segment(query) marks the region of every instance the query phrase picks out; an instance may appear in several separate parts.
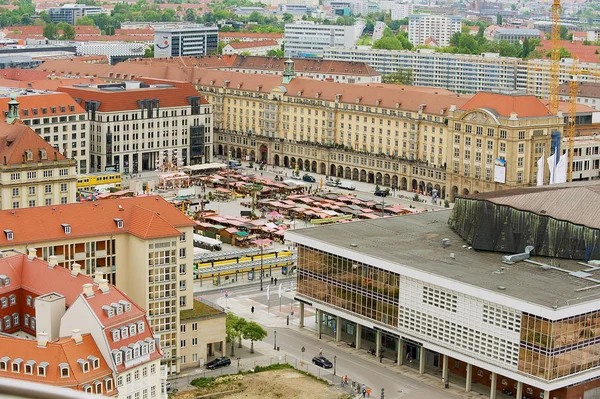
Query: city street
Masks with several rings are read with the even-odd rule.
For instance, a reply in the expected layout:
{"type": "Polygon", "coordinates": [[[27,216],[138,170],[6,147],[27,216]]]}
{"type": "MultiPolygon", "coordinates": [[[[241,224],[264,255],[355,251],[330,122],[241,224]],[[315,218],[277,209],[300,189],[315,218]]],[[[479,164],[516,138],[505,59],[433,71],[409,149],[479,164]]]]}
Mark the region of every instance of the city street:
{"type": "MultiPolygon", "coordinates": [[[[409,398],[418,399],[425,398],[438,399],[454,397],[459,390],[454,387],[443,389],[438,379],[431,375],[421,375],[405,366],[398,366],[386,358],[382,364],[365,350],[352,348],[344,342],[335,342],[329,337],[323,336],[321,341],[316,334],[315,328],[314,311],[309,306],[305,307],[305,328],[298,328],[298,320],[292,317],[288,326],[287,318],[293,312],[298,315],[298,305],[293,299],[295,278],[281,279],[283,293],[280,312],[279,305],[278,287],[271,285],[269,302],[266,296],[266,289],[261,293],[258,282],[247,285],[228,287],[228,295],[226,299],[223,290],[203,291],[201,297],[205,300],[213,302],[240,316],[260,324],[268,331],[268,337],[262,342],[254,343],[256,354],[249,354],[246,348],[241,350],[236,347],[236,355],[230,367],[220,370],[206,373],[206,376],[218,375],[237,372],[237,357],[242,358],[242,369],[248,369],[248,364],[259,362],[261,357],[274,362],[279,357],[299,359],[300,369],[307,367],[302,361],[309,363],[313,356],[317,356],[321,347],[325,357],[334,362],[337,376],[347,376],[352,380],[373,388],[372,396],[380,397],[381,388],[385,389],[386,398],[409,398]],[[279,352],[273,349],[275,342],[275,335],[279,352]],[[256,307],[253,315],[250,310],[252,306],[256,307]],[[249,361],[244,356],[250,356],[249,361]]],[[[184,376],[172,380],[174,388],[183,388],[192,377],[184,376]]],[[[249,346],[249,342],[244,341],[244,347],[249,346]]],[[[226,352],[230,354],[230,345],[226,352]]],[[[203,369],[200,375],[204,375],[203,369]]]]}

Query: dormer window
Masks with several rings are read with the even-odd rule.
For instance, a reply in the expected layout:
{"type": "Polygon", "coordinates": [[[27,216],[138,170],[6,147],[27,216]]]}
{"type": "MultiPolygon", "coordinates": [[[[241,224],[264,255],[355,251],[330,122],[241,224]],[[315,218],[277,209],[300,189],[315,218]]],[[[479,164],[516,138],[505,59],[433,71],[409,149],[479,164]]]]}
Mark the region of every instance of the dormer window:
{"type": "Polygon", "coordinates": [[[6,238],[8,241],[12,241],[14,238],[14,234],[12,230],[6,229],[4,231],[6,238]]]}
{"type": "Polygon", "coordinates": [[[145,329],[144,323],[143,321],[139,321],[138,323],[137,321],[137,327],[138,333],[143,333],[145,329]]]}
{"type": "Polygon", "coordinates": [[[121,330],[121,335],[123,339],[124,339],[128,338],[129,334],[128,336],[128,328],[126,327],[122,327],[121,330]]]}
{"type": "Polygon", "coordinates": [[[124,310],[124,312],[128,312],[131,311],[131,304],[128,302],[124,300],[120,300],[119,303],[119,304],[123,306],[124,310]]]}
{"type": "Polygon", "coordinates": [[[133,348],[133,356],[134,358],[138,358],[140,355],[140,346],[136,344],[134,346],[132,343],[131,347],[133,348]]]}
{"type": "Polygon", "coordinates": [[[121,351],[117,350],[113,350],[112,355],[113,353],[113,359],[116,365],[121,365],[123,361],[121,351]]]}
{"type": "Polygon", "coordinates": [[[102,394],[102,383],[99,381],[95,381],[94,384],[95,390],[95,394],[102,394]]]}
{"type": "Polygon", "coordinates": [[[10,329],[11,327],[11,317],[7,315],[8,316],[4,316],[4,328],[6,329],[10,329]]]}
{"type": "Polygon", "coordinates": [[[26,362],[24,369],[24,373],[29,375],[33,375],[35,367],[36,362],[34,360],[30,360],[26,362]]]}
{"type": "Polygon", "coordinates": [[[11,306],[16,304],[16,296],[15,294],[11,294],[9,297],[9,301],[11,306]]]}
{"type": "Polygon", "coordinates": [[[147,338],[146,341],[149,345],[149,353],[154,353],[156,349],[156,345],[154,340],[150,338],[147,338]]]}
{"type": "Polygon", "coordinates": [[[60,373],[60,377],[63,378],[68,378],[70,375],[69,367],[68,364],[64,363],[60,363],[62,364],[59,364],[60,373]]]}
{"type": "Polygon", "coordinates": [[[120,305],[116,303],[112,303],[111,306],[114,310],[116,314],[117,315],[123,314],[122,313],[123,311],[121,305],[120,305]]]}
{"type": "Polygon", "coordinates": [[[82,370],[82,372],[86,373],[89,372],[89,362],[86,360],[80,358],[80,359],[77,360],[77,362],[80,366],[82,370]]]}
{"type": "Polygon", "coordinates": [[[8,307],[8,299],[5,297],[4,297],[0,299],[1,307],[4,308],[8,307]]]}
{"type": "Polygon", "coordinates": [[[25,150],[26,160],[28,161],[32,161],[33,159],[33,152],[30,150],[25,150]]]}
{"type": "Polygon", "coordinates": [[[111,378],[110,377],[106,377],[104,381],[105,381],[106,391],[109,392],[113,390],[113,382],[111,378]]]}
{"type": "Polygon", "coordinates": [[[71,228],[70,224],[62,224],[61,227],[62,225],[65,234],[71,234],[71,228]]]}
{"type": "Polygon", "coordinates": [[[45,362],[41,362],[37,369],[38,369],[37,373],[39,377],[40,376],[45,377],[47,374],[47,368],[49,364],[50,363],[45,362]]]}
{"type": "Polygon", "coordinates": [[[132,350],[126,347],[123,347],[123,350],[125,362],[131,361],[132,359],[132,350]]]}
{"type": "Polygon", "coordinates": [[[142,343],[141,346],[141,355],[144,356],[148,354],[148,349],[149,351],[148,345],[147,345],[144,343],[142,343]]]}
{"type": "Polygon", "coordinates": [[[85,384],[83,387],[84,392],[91,394],[92,394],[92,386],[89,384],[85,384]]]}
{"type": "Polygon", "coordinates": [[[130,336],[132,336],[136,335],[136,333],[137,329],[135,324],[132,324],[129,328],[129,332],[130,336]]]}
{"type": "Polygon", "coordinates": [[[20,373],[21,365],[23,362],[24,361],[20,358],[15,358],[17,359],[14,359],[11,365],[12,366],[11,369],[13,373],[20,373]]]}
{"type": "Polygon", "coordinates": [[[100,359],[92,355],[89,355],[88,357],[88,361],[92,364],[92,368],[95,370],[99,368],[100,366],[100,359]]]}
{"type": "Polygon", "coordinates": [[[7,371],[8,367],[8,363],[10,360],[10,358],[5,356],[0,359],[0,371],[7,371]]]}
{"type": "Polygon", "coordinates": [[[102,308],[104,311],[107,317],[110,318],[114,317],[114,311],[112,307],[107,305],[102,306],[102,308]]]}
{"type": "Polygon", "coordinates": [[[113,342],[117,342],[120,341],[120,331],[119,329],[116,329],[112,330],[112,336],[113,342]]]}
{"type": "Polygon", "coordinates": [[[40,155],[40,159],[45,160],[47,160],[48,159],[47,155],[47,151],[44,149],[40,149],[39,151],[40,155]]]}
{"type": "Polygon", "coordinates": [[[123,220],[118,218],[114,218],[115,223],[118,229],[122,229],[123,227],[123,220]]]}

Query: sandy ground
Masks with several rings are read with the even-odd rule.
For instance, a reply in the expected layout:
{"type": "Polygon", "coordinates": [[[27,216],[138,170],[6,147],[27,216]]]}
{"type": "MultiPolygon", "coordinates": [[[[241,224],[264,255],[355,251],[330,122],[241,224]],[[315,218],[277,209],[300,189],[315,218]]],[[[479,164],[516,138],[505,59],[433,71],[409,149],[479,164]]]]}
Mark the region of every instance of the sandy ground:
{"type": "Polygon", "coordinates": [[[222,396],[223,399],[270,399],[283,398],[288,399],[299,398],[339,399],[349,397],[339,387],[333,386],[328,386],[324,384],[293,370],[278,370],[274,371],[268,371],[255,374],[243,375],[240,379],[227,384],[221,384],[213,388],[190,391],[173,396],[177,399],[188,399],[195,398],[197,395],[241,388],[244,391],[228,395],[222,396]]]}

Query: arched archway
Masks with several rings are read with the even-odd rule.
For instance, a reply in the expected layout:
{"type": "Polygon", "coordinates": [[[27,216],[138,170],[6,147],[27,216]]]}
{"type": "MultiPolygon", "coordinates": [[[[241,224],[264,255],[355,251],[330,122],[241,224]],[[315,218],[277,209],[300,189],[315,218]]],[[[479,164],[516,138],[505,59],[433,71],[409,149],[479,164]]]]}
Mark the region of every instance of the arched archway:
{"type": "Polygon", "coordinates": [[[406,191],[408,187],[407,178],[402,176],[400,189],[406,191]]]}
{"type": "Polygon", "coordinates": [[[299,170],[303,170],[304,166],[303,160],[300,158],[298,159],[297,160],[297,166],[299,170]]]}
{"type": "MultiPolygon", "coordinates": [[[[309,160],[305,160],[304,170],[306,171],[310,171],[311,169],[311,165],[309,160]]],[[[315,164],[316,166],[316,163],[315,164]]]]}
{"type": "Polygon", "coordinates": [[[337,167],[333,164],[331,164],[330,167],[330,175],[331,177],[335,177],[337,176],[336,171],[337,173],[337,167]]]}
{"type": "Polygon", "coordinates": [[[274,156],[274,166],[279,166],[280,160],[280,158],[278,154],[277,154],[275,155],[274,156]]]}
{"type": "Polygon", "coordinates": [[[318,173],[325,175],[327,174],[327,170],[326,165],[325,163],[321,163],[320,166],[320,172],[318,173]]]}
{"type": "Polygon", "coordinates": [[[352,174],[352,179],[355,180],[359,180],[359,170],[356,168],[354,168],[352,174]]]}
{"type": "Polygon", "coordinates": [[[375,183],[375,174],[372,172],[368,172],[367,182],[373,184],[375,183]]]}
{"type": "Polygon", "coordinates": [[[366,182],[367,180],[367,173],[363,168],[360,172],[360,179],[358,179],[362,182],[366,182]]]}
{"type": "Polygon", "coordinates": [[[344,171],[344,174],[341,176],[339,177],[343,177],[342,176],[347,179],[353,179],[352,172],[351,168],[347,167],[346,167],[344,171]]]}
{"type": "Polygon", "coordinates": [[[419,184],[418,188],[419,192],[423,193],[424,195],[425,193],[425,185],[424,181],[420,181],[419,184]]]}
{"type": "Polygon", "coordinates": [[[440,197],[441,199],[445,199],[446,197],[446,188],[444,185],[441,189],[441,193],[440,197]]]}
{"type": "Polygon", "coordinates": [[[418,183],[416,179],[412,179],[411,186],[412,190],[417,190],[418,188],[418,183]]]}
{"type": "Polygon", "coordinates": [[[242,159],[245,160],[246,160],[246,158],[248,154],[248,150],[244,148],[243,150],[242,148],[242,159]]]}
{"type": "Polygon", "coordinates": [[[256,155],[254,150],[251,150],[250,153],[250,160],[255,161],[256,159],[256,155]]]}
{"type": "Polygon", "coordinates": [[[379,185],[383,184],[382,183],[382,174],[379,172],[378,172],[375,177],[375,183],[379,185]]]}
{"type": "Polygon", "coordinates": [[[391,185],[392,187],[397,189],[399,188],[398,183],[398,176],[394,175],[391,180],[391,185]]]}
{"type": "Polygon", "coordinates": [[[462,195],[467,196],[465,195],[469,195],[469,190],[466,188],[465,187],[462,191],[462,195]]]}
{"type": "Polygon", "coordinates": [[[458,195],[458,188],[457,186],[453,186],[450,193],[450,201],[453,202],[455,201],[455,199],[458,195]]]}
{"type": "Polygon", "coordinates": [[[441,188],[439,184],[435,184],[434,187],[435,190],[437,190],[437,195],[440,199],[442,194],[441,188]]]}
{"type": "MultiPolygon", "coordinates": [[[[344,177],[344,168],[342,166],[338,166],[337,175],[337,177],[344,177]]],[[[350,169],[348,168],[347,168],[348,170],[350,169]]]]}
{"type": "Polygon", "coordinates": [[[289,163],[290,161],[289,167],[291,168],[295,168],[296,163],[296,159],[293,157],[291,157],[289,163]]]}
{"type": "Polygon", "coordinates": [[[388,186],[390,186],[390,176],[389,174],[385,174],[383,178],[383,185],[388,186]]]}
{"type": "Polygon", "coordinates": [[[433,185],[431,183],[427,183],[426,190],[427,195],[431,195],[432,193],[433,185]]]}
{"type": "Polygon", "coordinates": [[[260,160],[264,162],[268,162],[268,147],[264,144],[262,144],[259,149],[260,153],[260,160]]]}
{"type": "Polygon", "coordinates": [[[479,194],[479,191],[478,190],[474,190],[473,194],[479,194]]]}
{"type": "Polygon", "coordinates": [[[236,153],[236,157],[237,159],[241,159],[242,157],[242,153],[241,148],[237,148],[236,153]]]}
{"type": "Polygon", "coordinates": [[[316,161],[312,161],[310,170],[314,173],[318,172],[317,171],[317,163],[316,161]]]}
{"type": "Polygon", "coordinates": [[[224,154],[224,152],[223,145],[219,144],[218,147],[217,151],[217,155],[221,155],[220,156],[224,154]]]}

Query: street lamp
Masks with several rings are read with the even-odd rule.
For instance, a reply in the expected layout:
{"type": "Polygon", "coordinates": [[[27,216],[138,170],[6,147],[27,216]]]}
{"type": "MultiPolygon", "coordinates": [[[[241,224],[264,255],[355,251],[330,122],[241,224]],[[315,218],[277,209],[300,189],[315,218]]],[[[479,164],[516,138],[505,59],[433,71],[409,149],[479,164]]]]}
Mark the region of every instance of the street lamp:
{"type": "Polygon", "coordinates": [[[333,373],[335,377],[336,374],[336,362],[337,356],[334,355],[334,364],[333,373]]]}
{"type": "Polygon", "coordinates": [[[276,330],[274,330],[274,350],[276,350],[276,334],[277,334],[276,330]]]}
{"type": "Polygon", "coordinates": [[[261,239],[261,254],[260,273],[260,278],[259,276],[260,282],[260,290],[263,291],[263,247],[263,239],[261,239]]]}

